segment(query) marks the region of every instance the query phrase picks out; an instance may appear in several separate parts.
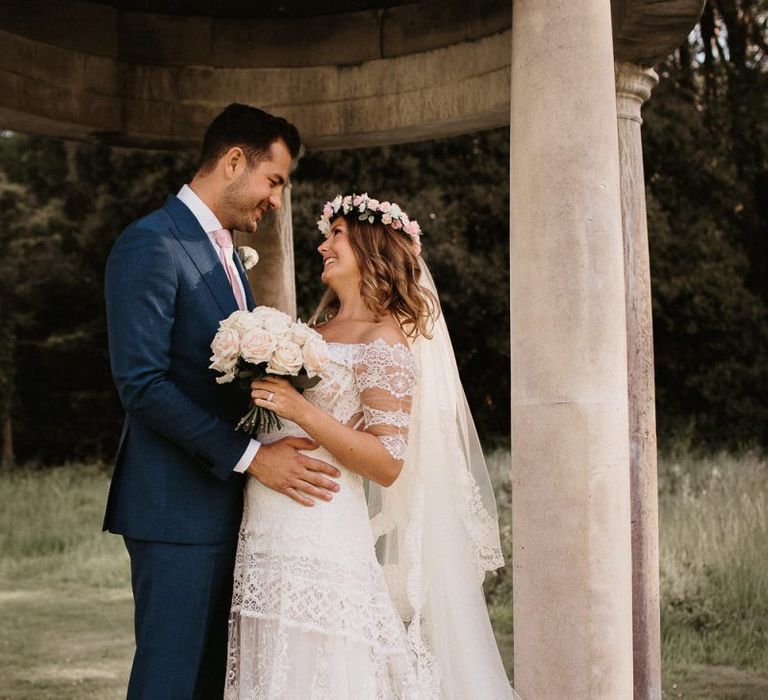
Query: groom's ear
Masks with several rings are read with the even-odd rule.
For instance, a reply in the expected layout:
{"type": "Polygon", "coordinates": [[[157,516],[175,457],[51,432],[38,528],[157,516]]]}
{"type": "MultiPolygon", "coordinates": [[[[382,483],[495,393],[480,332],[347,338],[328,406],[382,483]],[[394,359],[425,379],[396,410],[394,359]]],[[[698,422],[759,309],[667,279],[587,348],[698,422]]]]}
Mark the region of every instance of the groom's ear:
{"type": "Polygon", "coordinates": [[[233,146],[224,153],[219,162],[219,166],[227,179],[233,179],[241,174],[247,167],[247,160],[246,155],[241,147],[237,146],[233,146]]]}

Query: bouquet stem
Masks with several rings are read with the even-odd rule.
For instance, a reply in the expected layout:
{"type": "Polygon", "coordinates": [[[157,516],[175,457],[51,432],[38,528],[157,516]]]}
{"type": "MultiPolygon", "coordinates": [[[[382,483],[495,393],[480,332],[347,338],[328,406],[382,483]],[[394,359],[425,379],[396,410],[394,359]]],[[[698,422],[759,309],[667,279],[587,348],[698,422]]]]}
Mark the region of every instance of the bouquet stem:
{"type": "Polygon", "coordinates": [[[241,418],[235,429],[248,433],[252,437],[256,437],[258,433],[265,433],[277,431],[282,428],[282,423],[278,415],[272,411],[260,406],[252,405],[246,415],[241,418]]]}

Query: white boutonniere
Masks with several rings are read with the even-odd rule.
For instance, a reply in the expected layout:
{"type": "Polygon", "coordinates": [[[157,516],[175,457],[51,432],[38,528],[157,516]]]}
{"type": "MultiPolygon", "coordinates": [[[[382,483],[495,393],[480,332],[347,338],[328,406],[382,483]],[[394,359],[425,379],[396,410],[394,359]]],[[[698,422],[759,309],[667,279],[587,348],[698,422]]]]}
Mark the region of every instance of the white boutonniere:
{"type": "Polygon", "coordinates": [[[237,248],[237,253],[242,263],[245,270],[249,270],[257,264],[259,260],[259,255],[255,249],[247,246],[241,246],[237,248]]]}

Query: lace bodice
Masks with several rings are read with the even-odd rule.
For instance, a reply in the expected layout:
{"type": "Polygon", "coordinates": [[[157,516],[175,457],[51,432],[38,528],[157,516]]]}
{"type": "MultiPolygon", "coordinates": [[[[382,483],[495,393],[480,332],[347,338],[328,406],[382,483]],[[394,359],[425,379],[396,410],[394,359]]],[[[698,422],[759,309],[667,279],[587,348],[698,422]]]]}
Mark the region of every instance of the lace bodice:
{"type": "Polygon", "coordinates": [[[412,398],[416,387],[416,372],[415,363],[409,349],[401,343],[390,345],[381,338],[371,343],[328,343],[330,361],[324,377],[318,385],[305,393],[306,398],[346,425],[369,432],[378,438],[393,457],[402,460],[405,455],[412,398]]]}

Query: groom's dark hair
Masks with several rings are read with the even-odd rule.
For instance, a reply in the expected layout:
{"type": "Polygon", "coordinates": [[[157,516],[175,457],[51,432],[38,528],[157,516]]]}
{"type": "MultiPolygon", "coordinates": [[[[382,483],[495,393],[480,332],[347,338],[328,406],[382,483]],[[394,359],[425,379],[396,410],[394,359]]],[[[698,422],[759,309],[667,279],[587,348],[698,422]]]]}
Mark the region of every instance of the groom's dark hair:
{"type": "Polygon", "coordinates": [[[275,116],[252,106],[236,103],[228,105],[212,122],[205,133],[198,168],[198,172],[205,172],[211,169],[229,149],[236,146],[242,148],[251,167],[267,157],[272,143],[279,139],[283,140],[293,159],[299,155],[301,141],[299,133],[295,126],[282,117],[275,116]]]}

